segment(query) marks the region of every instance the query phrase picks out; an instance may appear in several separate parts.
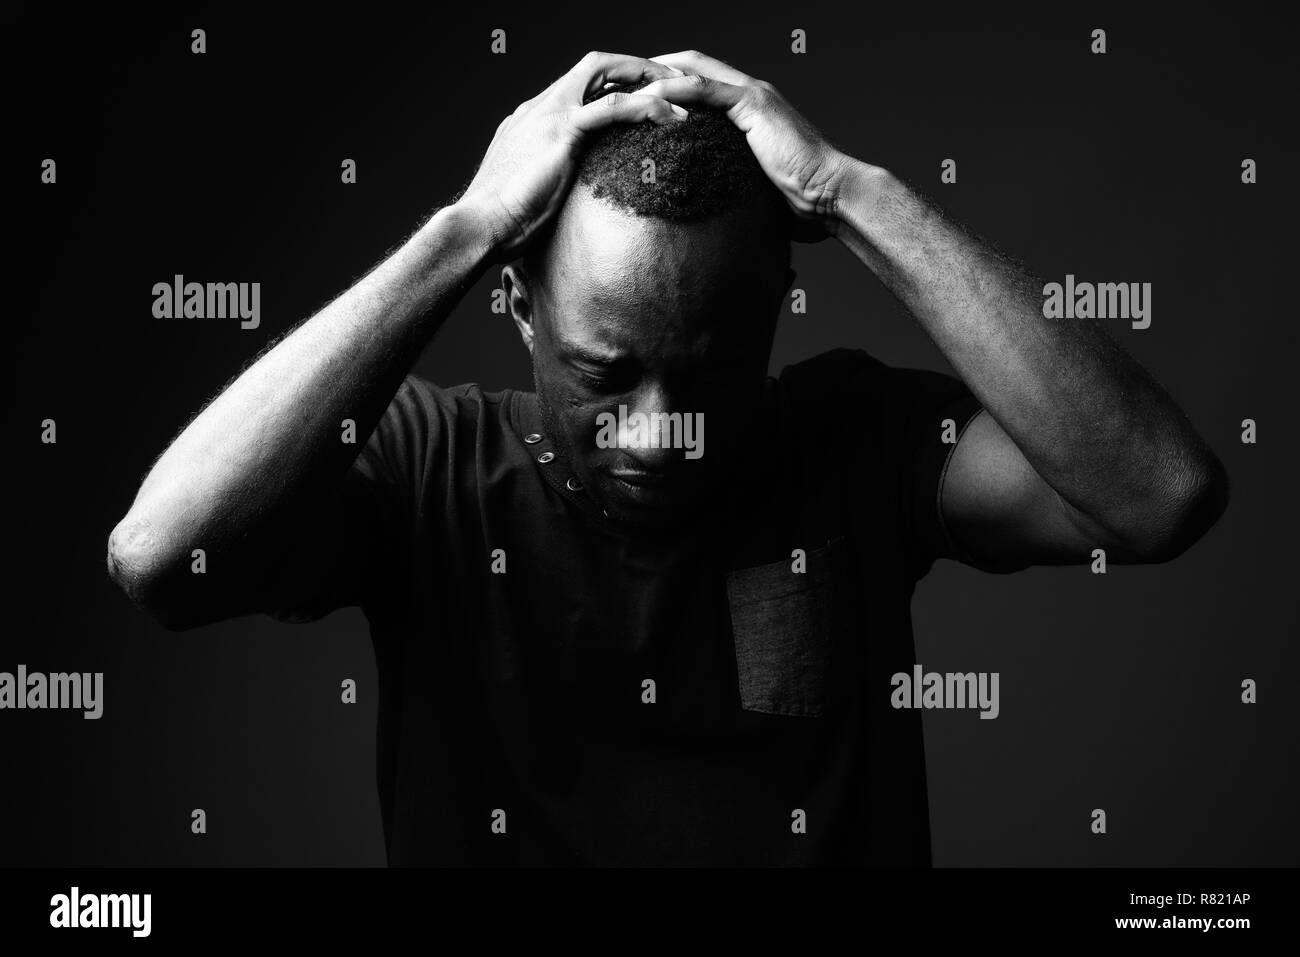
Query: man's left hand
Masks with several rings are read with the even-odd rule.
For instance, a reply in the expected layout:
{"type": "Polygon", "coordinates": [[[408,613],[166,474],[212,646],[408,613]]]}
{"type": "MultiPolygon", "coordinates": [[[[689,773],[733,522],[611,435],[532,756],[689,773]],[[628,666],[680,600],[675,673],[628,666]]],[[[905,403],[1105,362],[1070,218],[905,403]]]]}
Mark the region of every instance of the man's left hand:
{"type": "Polygon", "coordinates": [[[745,133],[749,145],[763,170],[778,188],[804,228],[795,238],[810,241],[837,234],[840,222],[835,211],[850,185],[850,179],[859,163],[835,147],[769,83],[749,76],[725,63],[693,50],[654,57],[650,60],[682,71],[686,75],[659,79],[636,92],[666,99],[683,107],[704,106],[725,111],[730,120],[745,133]]]}

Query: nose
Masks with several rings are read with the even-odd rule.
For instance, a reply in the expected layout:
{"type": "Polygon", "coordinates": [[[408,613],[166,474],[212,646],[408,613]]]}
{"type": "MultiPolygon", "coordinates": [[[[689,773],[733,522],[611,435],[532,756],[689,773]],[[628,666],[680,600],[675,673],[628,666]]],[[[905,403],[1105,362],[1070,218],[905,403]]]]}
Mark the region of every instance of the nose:
{"type": "Polygon", "coordinates": [[[620,446],[639,470],[654,473],[669,471],[685,457],[682,442],[682,424],[689,410],[682,408],[680,400],[660,383],[649,383],[635,394],[619,424],[620,446]]]}

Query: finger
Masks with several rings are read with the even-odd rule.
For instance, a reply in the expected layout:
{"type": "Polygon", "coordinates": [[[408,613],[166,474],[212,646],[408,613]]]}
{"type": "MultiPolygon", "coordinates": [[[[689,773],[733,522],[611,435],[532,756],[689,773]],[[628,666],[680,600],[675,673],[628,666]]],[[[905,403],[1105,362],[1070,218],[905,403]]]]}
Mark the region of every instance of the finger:
{"type": "Polygon", "coordinates": [[[746,87],[725,82],[700,74],[689,74],[682,76],[655,80],[637,92],[661,98],[686,106],[704,106],[729,111],[743,100],[749,91],[746,87]]]}
{"type": "Polygon", "coordinates": [[[633,123],[648,120],[662,124],[678,122],[685,119],[686,111],[662,98],[635,93],[614,92],[571,111],[570,119],[574,127],[585,132],[590,132],[618,122],[633,123]]]}
{"type": "Polygon", "coordinates": [[[657,56],[649,58],[654,62],[672,67],[683,73],[698,73],[728,83],[739,85],[753,84],[757,81],[752,77],[718,59],[703,54],[698,51],[691,50],[657,56]]]}
{"type": "Polygon", "coordinates": [[[567,98],[581,102],[587,95],[600,89],[608,83],[635,83],[642,80],[651,81],[662,78],[681,75],[681,71],[671,66],[640,57],[627,55],[592,52],[586,55],[566,75],[561,85],[567,98]]]}

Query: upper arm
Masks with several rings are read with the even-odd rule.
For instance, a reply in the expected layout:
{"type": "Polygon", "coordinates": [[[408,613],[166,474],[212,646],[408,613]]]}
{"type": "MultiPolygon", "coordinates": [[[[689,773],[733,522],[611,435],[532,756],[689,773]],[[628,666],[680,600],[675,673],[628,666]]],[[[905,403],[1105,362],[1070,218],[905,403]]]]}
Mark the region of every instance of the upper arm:
{"type": "Polygon", "coordinates": [[[287,622],[312,621],[340,607],[366,604],[381,598],[386,604],[401,593],[421,510],[425,479],[438,438],[446,432],[431,384],[408,375],[344,476],[319,499],[293,512],[275,536],[279,551],[262,587],[258,588],[253,609],[287,622]]]}
{"type": "Polygon", "coordinates": [[[1069,505],[1037,472],[994,418],[984,409],[970,422],[951,454],[940,497],[944,521],[964,563],[990,571],[1015,571],[1034,564],[1055,565],[1090,562],[1094,548],[1104,548],[1109,562],[1138,562],[1139,557],[1081,512],[1069,505]]]}
{"type": "Polygon", "coordinates": [[[149,521],[128,516],[109,536],[108,573],[140,609],[169,630],[182,631],[261,611],[288,620],[311,620],[335,608],[359,602],[363,594],[364,568],[375,551],[356,489],[341,485],[280,510],[275,520],[263,520],[254,535],[215,525],[209,534],[189,541],[161,543],[149,521]]]}
{"type": "Polygon", "coordinates": [[[269,551],[261,580],[246,600],[246,612],[260,612],[285,622],[311,622],[337,609],[365,604],[377,591],[392,583],[402,549],[397,538],[400,519],[393,513],[382,488],[375,487],[354,465],[340,482],[306,508],[297,509],[274,536],[275,548],[269,551]]]}
{"type": "MultiPolygon", "coordinates": [[[[184,630],[243,615],[261,612],[287,622],[311,621],[342,607],[367,604],[371,598],[396,594],[403,585],[402,570],[409,566],[410,546],[431,437],[440,433],[430,419],[427,396],[408,377],[348,469],[307,492],[299,492],[248,529],[214,527],[209,542],[172,543],[163,549],[139,523],[115,531],[110,544],[110,571],[137,604],[170,630],[184,630]]],[[[277,477],[267,475],[249,481],[272,482],[277,477]]]]}
{"type": "Polygon", "coordinates": [[[1143,560],[1096,523],[1067,503],[1035,470],[1006,433],[960,378],[936,371],[885,366],[861,350],[838,349],[787,369],[783,376],[805,398],[799,414],[820,421],[827,411],[843,413],[816,433],[824,442],[861,432],[866,422],[877,440],[872,443],[850,441],[849,466],[860,472],[859,487],[882,491],[875,474],[886,461],[898,463],[891,471],[896,497],[883,506],[899,509],[904,555],[914,579],[924,575],[936,558],[948,558],[990,572],[1011,572],[1037,564],[1083,564],[1091,561],[1094,548],[1105,548],[1108,560],[1119,562],[1143,560]]]}

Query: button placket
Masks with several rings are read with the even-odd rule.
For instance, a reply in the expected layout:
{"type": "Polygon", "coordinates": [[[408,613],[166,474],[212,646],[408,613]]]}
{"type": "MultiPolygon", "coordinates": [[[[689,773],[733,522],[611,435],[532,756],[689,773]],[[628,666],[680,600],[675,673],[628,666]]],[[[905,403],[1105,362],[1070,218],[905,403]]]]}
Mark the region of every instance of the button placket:
{"type": "MultiPolygon", "coordinates": [[[[558,460],[558,454],[552,450],[552,441],[546,434],[536,431],[525,431],[530,428],[535,430],[539,425],[536,413],[526,409],[516,419],[516,423],[520,430],[522,441],[528,446],[541,446],[531,449],[535,462],[541,467],[551,466],[542,470],[548,484],[561,493],[567,493],[577,501],[587,506],[591,506],[595,504],[586,493],[586,488],[582,481],[570,474],[570,469],[563,460],[558,460]]],[[[604,509],[600,509],[601,514],[609,515],[604,509]]]]}

